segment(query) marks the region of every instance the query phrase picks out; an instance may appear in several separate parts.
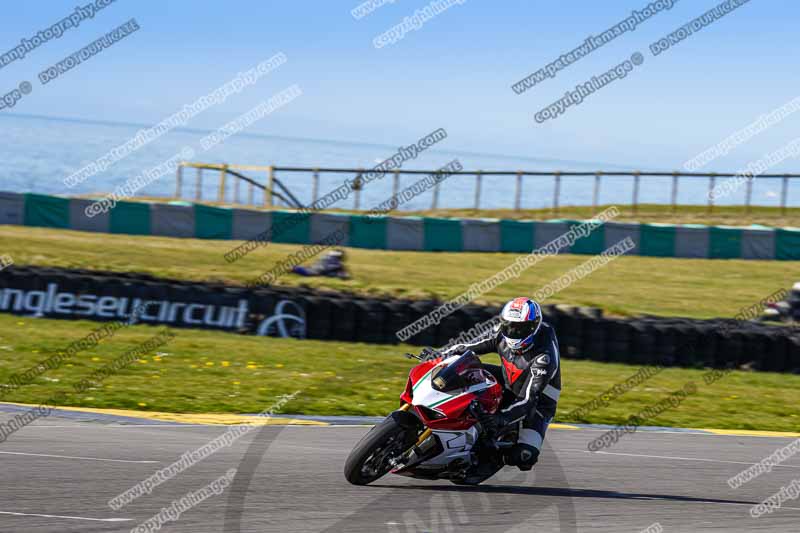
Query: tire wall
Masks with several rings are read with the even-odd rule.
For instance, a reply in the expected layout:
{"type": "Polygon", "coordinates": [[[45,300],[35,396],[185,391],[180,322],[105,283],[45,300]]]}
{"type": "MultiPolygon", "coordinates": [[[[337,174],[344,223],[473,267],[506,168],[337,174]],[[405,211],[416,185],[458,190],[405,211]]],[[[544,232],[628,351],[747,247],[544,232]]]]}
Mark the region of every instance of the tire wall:
{"type": "MultiPolygon", "coordinates": [[[[12,266],[0,271],[0,312],[32,317],[105,321],[127,320],[134,305],[146,301],[152,302],[137,321],[144,324],[163,324],[171,327],[209,329],[245,334],[380,344],[399,344],[396,332],[431,312],[440,302],[425,300],[416,301],[361,297],[356,295],[297,288],[271,287],[254,290],[217,284],[161,279],[141,274],[12,266]]],[[[547,321],[556,328],[563,357],[641,365],[724,368],[731,366],[778,372],[800,372],[800,331],[796,328],[728,319],[699,320],[676,318],[646,318],[624,319],[605,317],[599,309],[546,305],[543,309],[547,321]]],[[[439,323],[419,332],[408,340],[408,344],[437,347],[445,345],[472,327],[497,315],[499,308],[468,305],[443,318],[439,323]]]]}

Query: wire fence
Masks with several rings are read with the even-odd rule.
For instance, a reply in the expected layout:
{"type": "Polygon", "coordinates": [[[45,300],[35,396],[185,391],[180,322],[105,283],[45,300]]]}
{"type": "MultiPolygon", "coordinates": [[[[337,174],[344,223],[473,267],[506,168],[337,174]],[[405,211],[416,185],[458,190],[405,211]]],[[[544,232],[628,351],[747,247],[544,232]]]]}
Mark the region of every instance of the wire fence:
{"type": "MultiPolygon", "coordinates": [[[[514,181],[513,205],[501,207],[521,210],[526,187],[530,183],[549,185],[552,191],[550,205],[556,215],[562,204],[562,187],[567,180],[578,178],[593,178],[592,207],[598,207],[605,179],[632,178],[631,206],[635,214],[640,205],[642,180],[653,180],[659,178],[671,178],[670,201],[663,203],[677,210],[679,192],[682,180],[707,180],[707,192],[705,203],[708,212],[712,213],[719,193],[744,186],[743,204],[747,213],[752,209],[754,183],[777,179],[780,183],[780,208],[783,215],[787,212],[790,181],[800,179],[800,174],[761,174],[757,176],[733,173],[663,172],[631,171],[530,171],[464,170],[452,172],[451,179],[473,180],[472,201],[461,207],[478,209],[482,207],[484,180],[488,177],[506,177],[514,181]],[[719,188],[726,184],[725,191],[719,188]]],[[[310,176],[311,204],[320,197],[320,181],[322,175],[344,174],[353,177],[357,185],[360,176],[372,170],[363,168],[327,168],[209,164],[184,162],[177,168],[175,198],[183,198],[184,186],[184,171],[193,167],[196,171],[194,186],[194,200],[203,200],[204,170],[214,171],[217,181],[217,202],[272,207],[281,203],[288,207],[298,207],[302,205],[279,177],[292,177],[291,183],[296,183],[295,177],[310,176]],[[253,179],[240,172],[255,173],[253,179]],[[241,194],[246,187],[246,200],[241,194]]],[[[400,176],[435,174],[434,170],[411,170],[397,169],[390,172],[393,195],[400,190],[400,176]]],[[[440,185],[436,184],[432,191],[430,209],[440,209],[440,185]]],[[[361,211],[361,186],[354,189],[353,209],[361,211]]]]}

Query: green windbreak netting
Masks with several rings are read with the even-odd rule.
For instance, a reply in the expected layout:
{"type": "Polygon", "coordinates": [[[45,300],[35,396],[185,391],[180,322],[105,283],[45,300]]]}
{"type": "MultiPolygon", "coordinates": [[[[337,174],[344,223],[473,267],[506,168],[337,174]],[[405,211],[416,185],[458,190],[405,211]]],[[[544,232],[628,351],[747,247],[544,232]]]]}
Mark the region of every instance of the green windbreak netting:
{"type": "Polygon", "coordinates": [[[463,245],[460,220],[442,219],[424,218],[424,249],[428,251],[463,251],[463,245]]]}
{"type": "Polygon", "coordinates": [[[127,202],[121,201],[110,211],[110,233],[144,235],[151,235],[150,212],[150,205],[146,203],[136,202],[127,202]]]}
{"type": "Polygon", "coordinates": [[[69,199],[29,193],[25,195],[25,225],[66,229],[69,229],[69,199]]]}
{"type": "Polygon", "coordinates": [[[709,227],[709,258],[733,259],[742,257],[742,231],[740,228],[728,227],[709,227]]]}
{"type": "Polygon", "coordinates": [[[279,243],[305,244],[310,243],[310,215],[305,213],[298,213],[282,211],[274,211],[272,214],[272,224],[271,241],[279,243]]]}
{"type": "Polygon", "coordinates": [[[778,229],[776,235],[776,259],[783,260],[800,260],[800,228],[787,228],[785,229],[778,229]]]}
{"type": "Polygon", "coordinates": [[[203,239],[213,239],[224,240],[231,239],[233,220],[233,213],[231,209],[212,207],[196,204],[194,205],[195,225],[195,237],[203,239]]]}
{"type": "MultiPolygon", "coordinates": [[[[588,235],[581,237],[583,232],[578,233],[578,238],[570,247],[569,252],[576,254],[589,254],[594,255],[599,254],[605,250],[605,224],[601,224],[591,231],[588,235]]],[[[582,221],[567,220],[570,229],[586,223],[582,221]]]]}
{"type": "Polygon", "coordinates": [[[350,227],[349,244],[354,247],[373,249],[386,249],[387,223],[386,217],[371,217],[363,215],[352,215],[350,218],[350,227]]]}
{"type": "Polygon", "coordinates": [[[675,227],[671,225],[651,224],[642,224],[640,227],[640,255],[644,256],[671,257],[675,257],[675,227]]]}
{"type": "Polygon", "coordinates": [[[505,252],[524,253],[531,253],[534,247],[534,239],[535,223],[527,221],[500,220],[500,229],[501,251],[505,252]]]}

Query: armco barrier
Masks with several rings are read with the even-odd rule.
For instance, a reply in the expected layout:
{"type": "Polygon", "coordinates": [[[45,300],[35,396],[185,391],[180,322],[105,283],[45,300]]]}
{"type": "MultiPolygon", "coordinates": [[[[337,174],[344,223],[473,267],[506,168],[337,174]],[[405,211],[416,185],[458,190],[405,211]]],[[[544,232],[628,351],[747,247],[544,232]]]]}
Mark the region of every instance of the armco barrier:
{"type": "MultiPolygon", "coordinates": [[[[338,229],[344,237],[340,245],[374,249],[425,251],[526,253],[555,239],[579,222],[574,220],[522,221],[487,219],[444,219],[424,217],[375,217],[322,213],[301,214],[287,211],[258,211],[209,206],[184,202],[153,203],[121,202],[108,213],[88,219],[84,212],[88,200],[31,194],[0,192],[0,223],[89,231],[206,239],[252,239],[272,226],[288,228],[274,235],[275,242],[299,244],[318,243],[338,229]]],[[[778,229],[755,225],[748,227],[619,223],[607,222],[559,253],[589,254],[594,255],[629,236],[637,245],[628,254],[641,256],[725,259],[800,260],[800,228],[778,229]]]]}
{"type": "MultiPolygon", "coordinates": [[[[397,344],[395,332],[433,310],[440,302],[365,298],[351,294],[295,288],[277,287],[248,289],[217,284],[161,279],[145,274],[16,266],[0,271],[0,311],[26,316],[106,321],[127,319],[127,314],[145,300],[154,302],[138,320],[145,324],[167,324],[173,327],[212,329],[236,333],[384,344],[397,344]]],[[[625,319],[604,317],[599,309],[546,304],[543,309],[546,319],[557,329],[563,357],[643,365],[723,368],[732,366],[779,372],[800,372],[800,331],[794,328],[728,319],[702,320],[648,317],[625,319]]],[[[473,326],[497,316],[501,308],[467,305],[409,340],[412,345],[443,346],[473,326]]]]}

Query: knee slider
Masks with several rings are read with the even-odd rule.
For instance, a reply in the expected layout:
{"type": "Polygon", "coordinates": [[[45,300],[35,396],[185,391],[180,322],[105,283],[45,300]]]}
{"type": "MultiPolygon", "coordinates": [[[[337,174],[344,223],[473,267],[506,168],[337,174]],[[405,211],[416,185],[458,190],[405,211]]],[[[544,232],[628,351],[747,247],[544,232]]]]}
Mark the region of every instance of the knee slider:
{"type": "Polygon", "coordinates": [[[537,463],[540,452],[540,450],[527,444],[520,443],[512,447],[507,458],[507,464],[514,466],[518,466],[521,470],[529,470],[537,463]]]}

